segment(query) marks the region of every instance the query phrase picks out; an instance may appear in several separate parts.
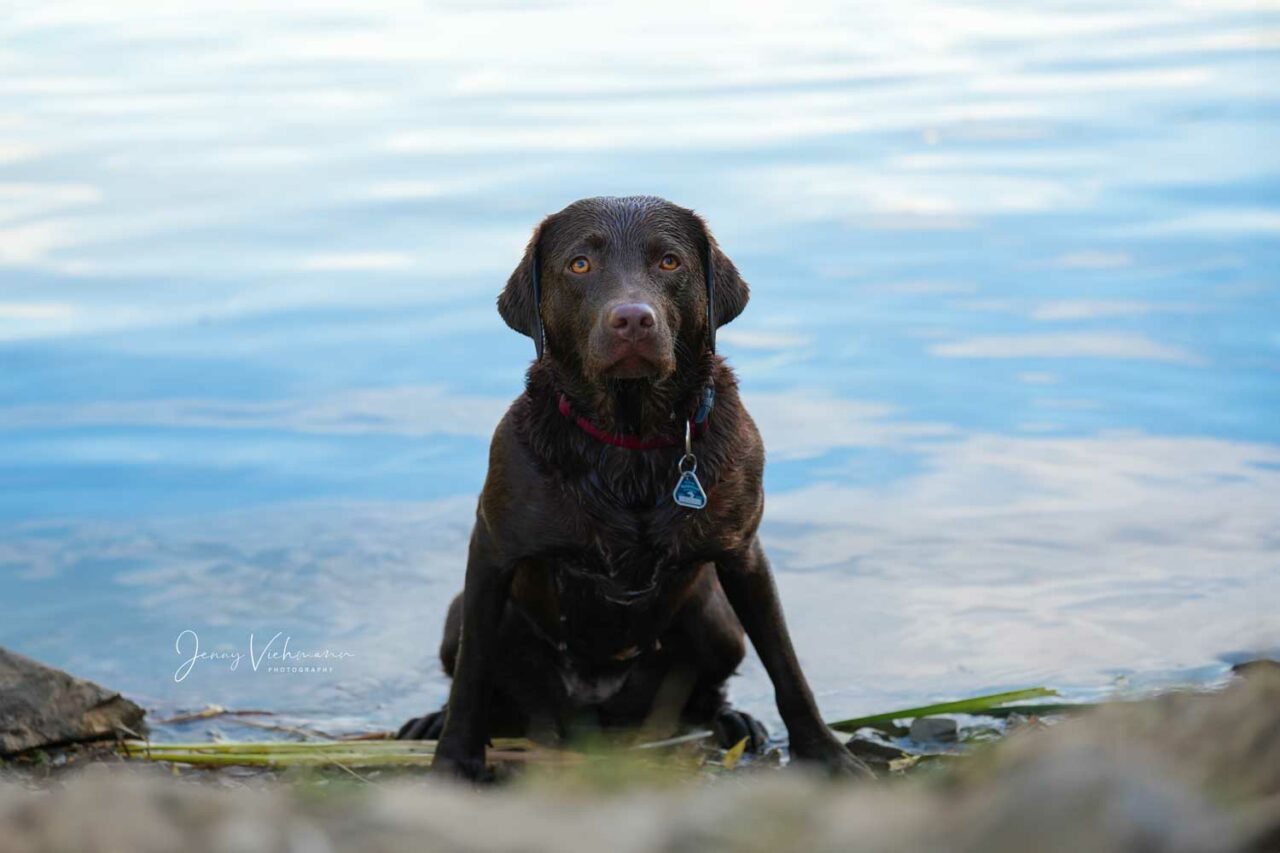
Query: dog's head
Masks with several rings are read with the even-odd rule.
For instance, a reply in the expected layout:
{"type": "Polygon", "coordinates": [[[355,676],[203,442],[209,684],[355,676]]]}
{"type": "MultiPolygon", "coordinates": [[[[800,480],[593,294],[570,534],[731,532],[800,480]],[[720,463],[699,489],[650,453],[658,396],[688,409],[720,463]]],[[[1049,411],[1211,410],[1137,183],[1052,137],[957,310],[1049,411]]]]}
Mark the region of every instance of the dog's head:
{"type": "Polygon", "coordinates": [[[662,381],[675,373],[682,362],[697,358],[713,344],[714,327],[728,323],[740,313],[748,300],[748,286],[715,242],[704,222],[692,211],[655,197],[598,198],[583,199],[546,218],[536,229],[523,257],[498,299],[498,310],[510,328],[534,338],[545,328],[546,355],[595,384],[617,379],[662,381]],[[713,274],[713,302],[708,302],[708,266],[713,274]]]}

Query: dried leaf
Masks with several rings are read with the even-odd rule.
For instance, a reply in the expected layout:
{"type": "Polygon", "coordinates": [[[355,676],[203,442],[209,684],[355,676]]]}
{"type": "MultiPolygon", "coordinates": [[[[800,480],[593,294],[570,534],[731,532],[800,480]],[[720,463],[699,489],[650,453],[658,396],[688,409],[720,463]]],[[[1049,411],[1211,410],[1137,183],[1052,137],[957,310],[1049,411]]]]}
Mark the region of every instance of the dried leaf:
{"type": "Polygon", "coordinates": [[[743,738],[725,753],[722,763],[726,770],[733,770],[741,760],[748,744],[749,738],[743,738]]]}

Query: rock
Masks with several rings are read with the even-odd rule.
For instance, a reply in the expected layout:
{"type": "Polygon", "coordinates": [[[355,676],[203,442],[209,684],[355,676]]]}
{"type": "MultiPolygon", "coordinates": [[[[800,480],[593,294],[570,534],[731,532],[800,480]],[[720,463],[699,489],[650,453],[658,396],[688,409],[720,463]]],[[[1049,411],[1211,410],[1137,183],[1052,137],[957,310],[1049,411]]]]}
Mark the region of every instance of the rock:
{"type": "Polygon", "coordinates": [[[143,709],[114,692],[0,647],[0,755],[9,755],[31,749],[116,736],[138,736],[146,732],[143,709]]]}
{"type": "Polygon", "coordinates": [[[909,733],[911,739],[920,742],[955,742],[958,738],[958,727],[957,722],[949,718],[927,717],[913,719],[909,733]]]}
{"type": "Polygon", "coordinates": [[[90,850],[100,853],[227,853],[269,853],[434,850],[443,853],[545,853],[719,851],[762,853],[791,849],[817,853],[894,853],[904,849],[949,853],[1272,853],[1280,844],[1280,674],[1264,671],[1213,695],[1180,694],[1108,706],[989,745],[929,778],[850,786],[793,770],[725,776],[720,781],[602,790],[532,780],[484,792],[434,779],[402,779],[357,789],[329,787],[323,797],[297,780],[225,789],[133,764],[91,767],[42,791],[0,781],[0,852],[33,853],[90,850]]]}
{"type": "Polygon", "coordinates": [[[1259,658],[1235,664],[1232,668],[1233,673],[1245,677],[1253,677],[1262,672],[1280,673],[1280,661],[1266,658],[1259,658]]]}
{"type": "Polygon", "coordinates": [[[861,738],[854,737],[847,741],[845,745],[848,750],[874,770],[882,774],[887,773],[890,769],[892,762],[908,757],[909,753],[896,747],[861,738]]]}

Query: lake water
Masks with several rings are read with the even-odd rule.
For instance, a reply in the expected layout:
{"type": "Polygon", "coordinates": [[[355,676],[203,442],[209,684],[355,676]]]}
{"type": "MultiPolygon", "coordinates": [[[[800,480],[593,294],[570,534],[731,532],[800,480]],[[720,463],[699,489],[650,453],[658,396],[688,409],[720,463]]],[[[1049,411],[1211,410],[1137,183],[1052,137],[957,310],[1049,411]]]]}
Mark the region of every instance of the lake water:
{"type": "MultiPolygon", "coordinates": [[[[753,288],[751,305],[720,337],[769,446],[765,539],[806,670],[829,718],[1042,683],[1082,699],[1220,679],[1231,661],[1280,648],[1280,6],[1273,2],[941,3],[804,4],[370,3],[81,3],[8,5],[0,18],[0,644],[126,691],[162,714],[209,704],[272,709],[335,731],[389,726],[441,703],[447,688],[434,655],[445,605],[462,584],[465,544],[493,425],[520,388],[533,345],[505,328],[492,303],[537,219],[582,195],[658,193],[703,212],[753,288]],[[276,672],[207,659],[176,681],[189,629],[205,651],[297,650],[334,652],[323,672],[276,672]]],[[[733,687],[736,700],[778,726],[768,681],[752,658],[733,687]]]]}

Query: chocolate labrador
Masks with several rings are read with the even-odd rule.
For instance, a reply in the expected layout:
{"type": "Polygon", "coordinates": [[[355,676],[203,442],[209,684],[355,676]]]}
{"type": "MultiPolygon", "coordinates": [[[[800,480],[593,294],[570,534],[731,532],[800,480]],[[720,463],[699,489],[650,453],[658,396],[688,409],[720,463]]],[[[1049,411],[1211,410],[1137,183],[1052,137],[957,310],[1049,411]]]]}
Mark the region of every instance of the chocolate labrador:
{"type": "Polygon", "coordinates": [[[494,733],[555,738],[580,720],[604,727],[673,723],[712,726],[726,746],[747,738],[756,749],[767,739],[761,724],[725,703],[725,683],[745,655],[744,628],[772,680],[794,758],[821,763],[837,774],[866,775],[867,771],[825,727],[794,652],[769,566],[756,534],[763,510],[763,446],[755,425],[741,403],[734,373],[715,351],[716,328],[737,318],[748,301],[748,287],[696,213],[655,197],[581,199],[540,223],[498,300],[498,311],[511,328],[533,338],[538,356],[528,371],[525,392],[511,406],[495,431],[469,549],[464,588],[449,609],[439,656],[453,684],[444,710],[405,723],[399,738],[439,738],[433,767],[472,779],[486,775],[485,746],[494,733]]]}

